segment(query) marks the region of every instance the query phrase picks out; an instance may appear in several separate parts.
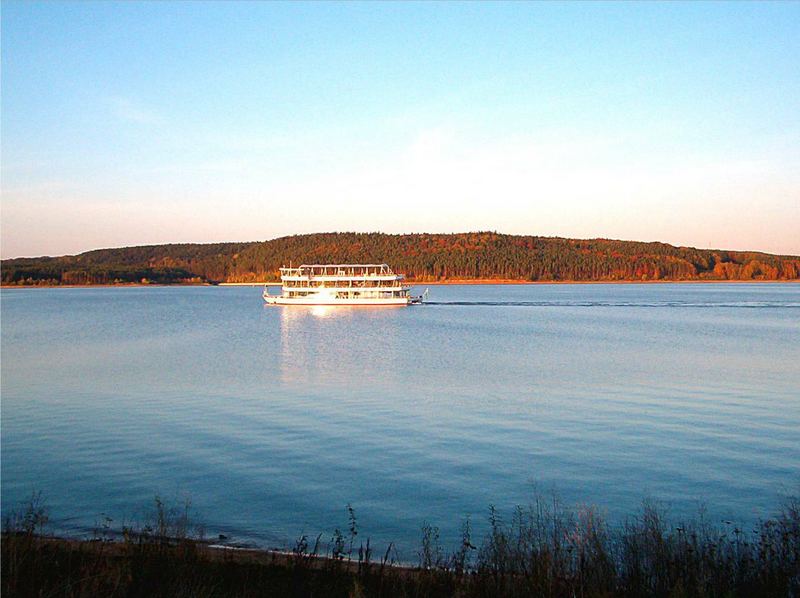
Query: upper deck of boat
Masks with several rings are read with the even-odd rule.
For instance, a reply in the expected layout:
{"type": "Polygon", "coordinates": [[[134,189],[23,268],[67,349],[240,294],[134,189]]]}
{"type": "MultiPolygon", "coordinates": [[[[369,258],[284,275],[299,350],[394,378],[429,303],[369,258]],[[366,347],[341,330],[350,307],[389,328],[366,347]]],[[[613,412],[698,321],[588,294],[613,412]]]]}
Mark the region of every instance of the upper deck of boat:
{"type": "Polygon", "coordinates": [[[404,276],[396,273],[386,264],[315,264],[309,265],[305,264],[297,267],[280,267],[281,279],[288,281],[311,280],[371,280],[402,280],[404,276]]]}

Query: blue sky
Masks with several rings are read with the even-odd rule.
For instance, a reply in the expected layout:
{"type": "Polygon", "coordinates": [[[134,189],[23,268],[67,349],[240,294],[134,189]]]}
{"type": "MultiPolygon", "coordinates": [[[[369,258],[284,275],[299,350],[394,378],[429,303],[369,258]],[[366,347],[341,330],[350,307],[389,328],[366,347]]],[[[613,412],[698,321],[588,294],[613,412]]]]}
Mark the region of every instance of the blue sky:
{"type": "Polygon", "coordinates": [[[93,248],[151,243],[257,240],[295,233],[342,230],[401,232],[488,230],[520,234],[658,240],[675,244],[800,254],[800,3],[379,3],[3,2],[2,15],[2,257],[72,253],[93,248]]]}

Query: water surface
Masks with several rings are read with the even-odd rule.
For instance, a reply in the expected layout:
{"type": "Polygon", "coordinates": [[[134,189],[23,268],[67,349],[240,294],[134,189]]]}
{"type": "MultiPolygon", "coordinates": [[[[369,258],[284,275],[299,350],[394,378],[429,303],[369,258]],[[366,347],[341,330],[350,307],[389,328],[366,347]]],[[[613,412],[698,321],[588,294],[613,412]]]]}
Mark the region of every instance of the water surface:
{"type": "Polygon", "coordinates": [[[405,308],[343,308],[265,307],[256,287],[28,289],[2,291],[2,511],[41,488],[51,509],[55,532],[83,534],[107,513],[116,523],[143,517],[154,495],[190,497],[209,534],[223,533],[236,541],[272,546],[347,524],[346,503],[354,506],[363,533],[378,542],[396,541],[407,551],[416,544],[423,520],[441,527],[444,543],[454,541],[464,515],[480,523],[492,503],[504,511],[530,500],[534,492],[556,490],[566,504],[595,503],[617,521],[636,510],[645,495],[660,499],[676,519],[693,514],[705,502],[713,518],[752,522],[773,512],[782,496],[800,490],[800,284],[655,284],[603,285],[436,286],[431,289],[430,304],[405,308]]]}

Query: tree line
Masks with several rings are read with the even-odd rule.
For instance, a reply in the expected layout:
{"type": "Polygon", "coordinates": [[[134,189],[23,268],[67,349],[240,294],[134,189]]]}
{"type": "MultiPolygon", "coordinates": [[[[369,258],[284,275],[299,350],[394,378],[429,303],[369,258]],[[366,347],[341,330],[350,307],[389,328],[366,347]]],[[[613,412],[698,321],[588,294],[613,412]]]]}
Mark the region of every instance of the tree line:
{"type": "Polygon", "coordinates": [[[254,282],[278,279],[280,266],[307,263],[387,263],[411,281],[424,282],[453,280],[560,281],[751,280],[796,280],[800,278],[800,256],[783,256],[764,253],[678,247],[667,244],[598,239],[583,240],[551,237],[508,235],[491,232],[450,234],[322,233],[288,236],[262,242],[198,244],[170,244],[95,250],[72,256],[9,259],[2,261],[2,285],[128,284],[133,283],[176,284],[234,282],[254,282]]]}

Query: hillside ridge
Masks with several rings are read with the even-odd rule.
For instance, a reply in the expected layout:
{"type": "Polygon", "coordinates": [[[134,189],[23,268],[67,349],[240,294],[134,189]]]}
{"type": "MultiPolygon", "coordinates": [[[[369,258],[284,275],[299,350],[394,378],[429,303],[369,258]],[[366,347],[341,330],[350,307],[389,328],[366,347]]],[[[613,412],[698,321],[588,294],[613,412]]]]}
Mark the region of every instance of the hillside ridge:
{"type": "Polygon", "coordinates": [[[351,263],[386,262],[413,282],[456,280],[556,281],[759,280],[800,280],[800,256],[775,255],[761,252],[678,247],[660,242],[623,241],[608,239],[576,239],[481,232],[437,234],[429,233],[402,234],[334,232],[286,236],[261,242],[164,244],[92,250],[80,254],[55,257],[18,258],[2,260],[2,284],[12,286],[151,283],[164,284],[242,283],[277,279],[279,267],[293,263],[351,263]]]}

